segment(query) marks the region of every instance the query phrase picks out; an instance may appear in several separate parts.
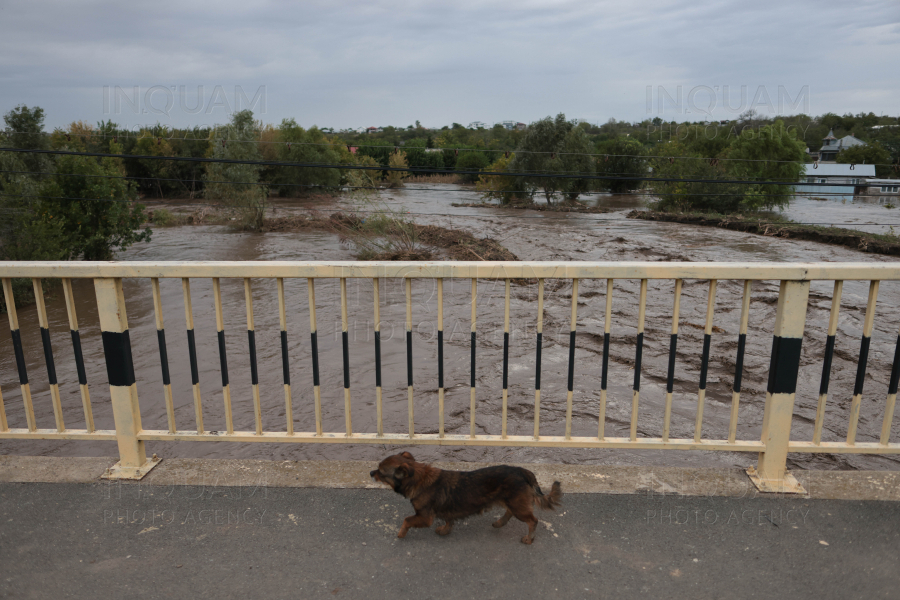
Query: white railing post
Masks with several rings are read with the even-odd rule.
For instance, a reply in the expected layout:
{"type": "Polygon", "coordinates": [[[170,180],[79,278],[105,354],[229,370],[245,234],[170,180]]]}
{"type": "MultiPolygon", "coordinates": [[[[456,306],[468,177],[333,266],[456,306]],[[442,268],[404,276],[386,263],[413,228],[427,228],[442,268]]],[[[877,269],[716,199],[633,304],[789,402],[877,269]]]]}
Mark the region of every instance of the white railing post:
{"type": "Polygon", "coordinates": [[[786,470],[786,462],[790,437],[793,411],[810,286],[809,281],[782,281],[778,300],[761,439],[766,449],[759,454],[758,469],[751,467],[747,472],[760,491],[768,492],[805,493],[804,489],[786,470]]]}
{"type": "Polygon", "coordinates": [[[147,460],[144,442],[136,437],[142,430],[130,340],[121,278],[99,278],[94,280],[102,338],[109,382],[111,399],[120,459],[103,477],[110,479],[140,479],[160,460],[154,456],[152,460],[147,460]]]}

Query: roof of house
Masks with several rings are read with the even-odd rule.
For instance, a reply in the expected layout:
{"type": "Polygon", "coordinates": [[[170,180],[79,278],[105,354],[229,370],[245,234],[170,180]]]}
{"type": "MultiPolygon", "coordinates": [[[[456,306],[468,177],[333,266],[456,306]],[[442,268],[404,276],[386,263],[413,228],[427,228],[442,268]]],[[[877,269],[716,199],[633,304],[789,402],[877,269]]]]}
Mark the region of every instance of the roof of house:
{"type": "Polygon", "coordinates": [[[805,164],[805,176],[830,177],[875,177],[875,165],[860,164],[854,165],[839,163],[830,163],[826,164],[820,163],[816,168],[811,164],[805,164]],[[851,166],[855,167],[851,170],[851,166]]]}

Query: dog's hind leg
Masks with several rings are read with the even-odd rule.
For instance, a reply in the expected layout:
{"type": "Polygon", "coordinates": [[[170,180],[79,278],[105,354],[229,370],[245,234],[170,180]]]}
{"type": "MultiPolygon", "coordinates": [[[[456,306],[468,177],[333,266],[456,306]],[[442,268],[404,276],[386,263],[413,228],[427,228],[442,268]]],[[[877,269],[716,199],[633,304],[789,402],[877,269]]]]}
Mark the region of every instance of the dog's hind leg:
{"type": "Polygon", "coordinates": [[[435,529],[436,533],[443,536],[447,535],[451,532],[453,525],[453,520],[447,520],[444,525],[441,526],[435,529]]]}
{"type": "Polygon", "coordinates": [[[531,544],[534,538],[536,527],[538,520],[533,513],[531,506],[530,505],[526,507],[515,507],[513,514],[517,519],[527,524],[528,526],[528,534],[521,539],[522,543],[531,544]]]}
{"type": "Polygon", "coordinates": [[[512,511],[507,507],[505,514],[492,524],[494,528],[500,528],[506,525],[510,519],[513,515],[512,511]]]}

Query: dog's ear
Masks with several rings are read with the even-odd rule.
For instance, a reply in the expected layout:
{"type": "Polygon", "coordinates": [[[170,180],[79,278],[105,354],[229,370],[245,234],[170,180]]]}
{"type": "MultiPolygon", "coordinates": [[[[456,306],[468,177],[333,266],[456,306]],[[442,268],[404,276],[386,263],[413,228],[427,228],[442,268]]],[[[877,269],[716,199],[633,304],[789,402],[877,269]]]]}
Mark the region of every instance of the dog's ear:
{"type": "Polygon", "coordinates": [[[405,451],[400,455],[410,460],[415,461],[414,457],[413,456],[410,452],[406,451],[405,451]]]}
{"type": "Polygon", "coordinates": [[[402,479],[410,476],[410,469],[408,465],[402,464],[396,467],[393,477],[396,479],[402,479]]]}

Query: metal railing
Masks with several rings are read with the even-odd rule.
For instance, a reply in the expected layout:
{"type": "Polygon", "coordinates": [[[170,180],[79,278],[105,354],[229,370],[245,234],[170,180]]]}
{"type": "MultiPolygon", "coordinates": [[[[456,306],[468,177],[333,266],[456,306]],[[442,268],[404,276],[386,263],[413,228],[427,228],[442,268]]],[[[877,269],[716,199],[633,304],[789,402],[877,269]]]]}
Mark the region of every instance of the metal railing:
{"type": "Polygon", "coordinates": [[[856,442],[856,433],[880,281],[900,280],[900,267],[894,264],[776,263],[370,262],[274,262],[240,262],[0,263],[0,267],[27,428],[9,428],[0,393],[0,439],[117,440],[121,459],[110,476],[139,478],[155,464],[146,457],[145,442],[160,440],[316,443],[367,443],[705,450],[759,452],[758,470],[749,470],[760,489],[789,491],[800,489],[785,469],[788,452],[893,454],[900,452],[900,444],[889,441],[900,372],[900,343],[895,352],[879,442],[856,442]],[[742,281],[743,291],[732,401],[727,439],[706,439],[701,436],[717,285],[720,280],[742,281]],[[752,281],[780,280],[761,439],[736,439],[752,281]],[[846,441],[823,442],[821,437],[844,280],[868,281],[869,291],[846,441]],[[581,280],[606,280],[601,386],[596,436],[572,436],[576,328],[579,299],[578,285],[581,280]],[[142,427],[122,279],[150,278],[160,356],[168,430],[147,430],[142,427]],[[565,435],[541,435],[541,360],[545,279],[568,279],[572,284],[565,423],[565,435]],[[662,432],[659,437],[638,436],[641,369],[648,280],[674,280],[669,356],[662,432]],[[497,280],[505,283],[500,434],[476,434],[477,280],[497,280]],[[469,435],[444,432],[444,280],[471,280],[469,435]],[[708,280],[706,316],[693,437],[677,438],[669,436],[683,280],[708,280]],[[515,280],[537,287],[533,435],[507,434],[510,315],[510,283],[515,280]],[[614,282],[618,280],[640,281],[629,436],[612,438],[605,433],[614,282]],[[376,432],[354,432],[351,415],[347,279],[365,278],[373,283],[376,432]],[[408,431],[383,431],[380,281],[386,277],[405,280],[408,431]],[[813,280],[835,281],[813,438],[807,442],[790,439],[810,285],[813,280]],[[252,280],[276,279],[280,325],[286,427],[279,431],[263,430],[256,353],[252,280]],[[416,433],[413,357],[412,281],[425,278],[436,281],[437,308],[438,432],[416,433]],[[315,290],[319,279],[337,279],[340,283],[344,412],[344,431],[324,431],[320,383],[315,290]],[[191,297],[191,279],[212,278],[226,429],[212,432],[204,428],[191,297]],[[234,428],[225,344],[221,286],[222,278],[243,279],[255,429],[242,431],[234,428]],[[307,280],[315,431],[295,431],[287,337],[285,279],[307,280]],[[71,279],[92,279],[95,288],[115,430],[95,429],[71,284],[71,279]],[[176,429],[159,279],[173,278],[182,280],[195,416],[193,430],[176,429]],[[41,279],[62,279],[86,424],[84,429],[70,429],[64,425],[41,279]],[[12,278],[33,280],[56,429],[39,429],[36,425],[12,288],[12,278]]]}

